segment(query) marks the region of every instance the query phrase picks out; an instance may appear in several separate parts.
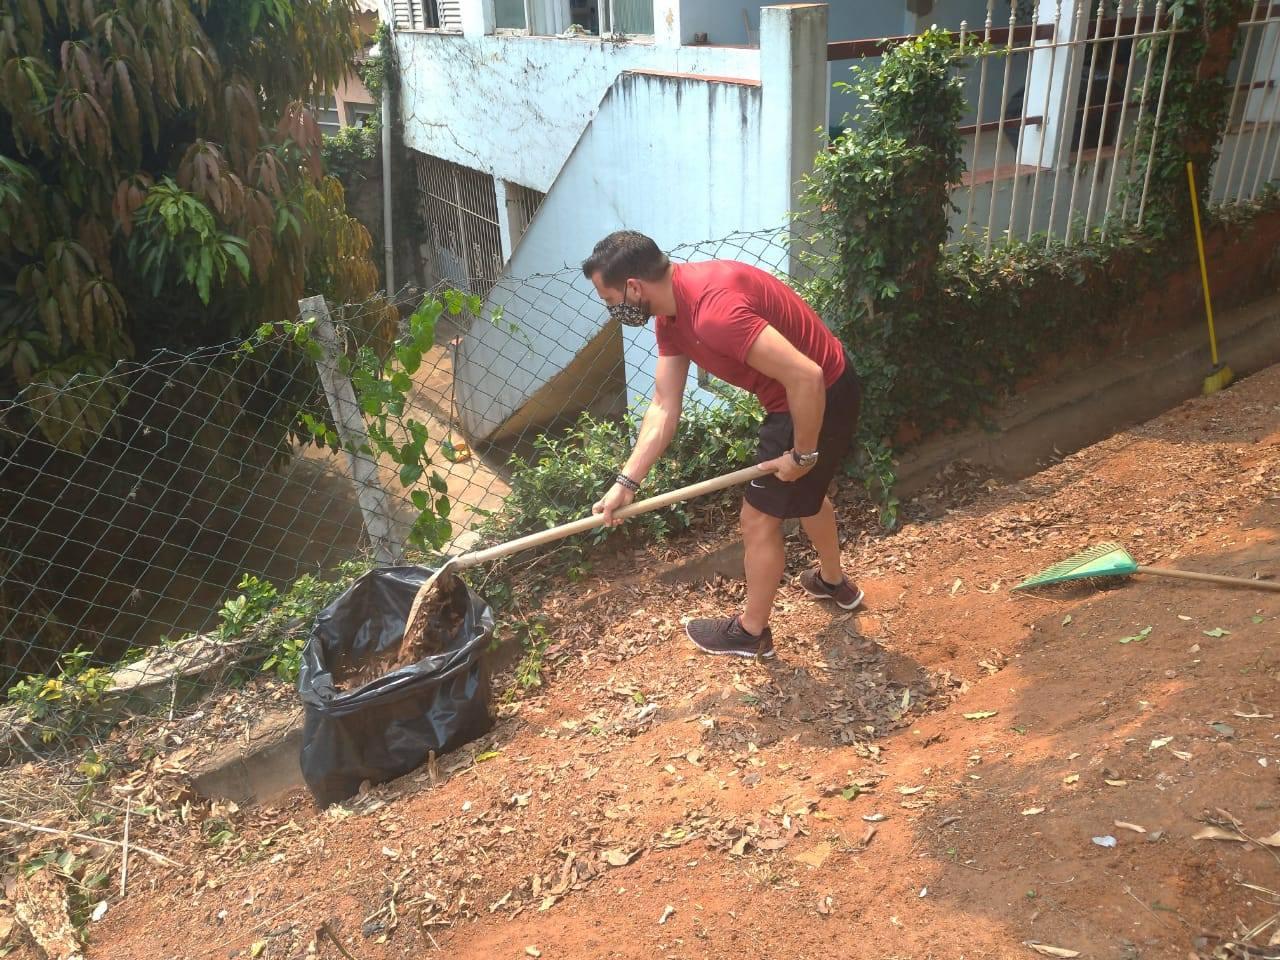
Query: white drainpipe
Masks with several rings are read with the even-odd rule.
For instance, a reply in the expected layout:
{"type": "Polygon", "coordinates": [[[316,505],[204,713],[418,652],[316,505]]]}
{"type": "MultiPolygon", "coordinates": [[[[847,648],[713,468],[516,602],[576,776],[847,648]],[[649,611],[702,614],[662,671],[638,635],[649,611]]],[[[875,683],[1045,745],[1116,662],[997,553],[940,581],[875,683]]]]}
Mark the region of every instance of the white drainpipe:
{"type": "MultiPolygon", "coordinates": [[[[382,138],[383,222],[385,267],[385,288],[388,295],[393,296],[395,291],[394,270],[393,214],[391,147],[392,102],[390,88],[384,68],[384,73],[381,110],[382,114],[381,134],[382,138]]],[[[381,51],[386,65],[395,52],[394,35],[395,29],[394,12],[391,2],[387,0],[381,6],[387,29],[385,40],[388,49],[381,51]]]]}

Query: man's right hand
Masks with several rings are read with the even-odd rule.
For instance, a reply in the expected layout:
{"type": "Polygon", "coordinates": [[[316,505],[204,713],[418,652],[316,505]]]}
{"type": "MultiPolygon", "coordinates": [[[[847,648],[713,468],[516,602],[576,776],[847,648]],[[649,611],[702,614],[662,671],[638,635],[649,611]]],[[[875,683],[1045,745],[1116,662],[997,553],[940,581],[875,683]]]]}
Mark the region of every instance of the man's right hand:
{"type": "Polygon", "coordinates": [[[614,512],[628,505],[634,501],[636,495],[616,482],[604,496],[592,507],[592,512],[596,514],[603,514],[605,519],[605,525],[611,527],[620,525],[624,520],[614,516],[614,512]]]}

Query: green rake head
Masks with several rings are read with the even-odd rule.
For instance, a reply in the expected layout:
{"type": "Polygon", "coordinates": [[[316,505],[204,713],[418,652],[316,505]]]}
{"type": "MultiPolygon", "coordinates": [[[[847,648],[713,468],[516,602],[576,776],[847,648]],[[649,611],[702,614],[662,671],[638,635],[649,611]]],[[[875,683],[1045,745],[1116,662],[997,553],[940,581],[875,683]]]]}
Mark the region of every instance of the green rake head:
{"type": "Polygon", "coordinates": [[[1133,574],[1138,571],[1138,565],[1125,549],[1115,543],[1108,542],[1095,545],[1028,578],[1012,589],[1018,590],[1082,579],[1133,574]]]}

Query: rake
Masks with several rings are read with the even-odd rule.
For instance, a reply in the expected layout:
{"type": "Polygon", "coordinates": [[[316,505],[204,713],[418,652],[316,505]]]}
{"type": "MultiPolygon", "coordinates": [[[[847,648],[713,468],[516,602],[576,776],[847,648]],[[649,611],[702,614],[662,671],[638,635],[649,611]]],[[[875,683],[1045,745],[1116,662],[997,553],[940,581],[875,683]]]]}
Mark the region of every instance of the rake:
{"type": "Polygon", "coordinates": [[[1125,549],[1116,543],[1105,542],[1086,549],[1022,581],[1012,590],[1021,590],[1076,580],[1136,574],[1153,575],[1280,592],[1280,583],[1172,569],[1139,565],[1125,549]]]}

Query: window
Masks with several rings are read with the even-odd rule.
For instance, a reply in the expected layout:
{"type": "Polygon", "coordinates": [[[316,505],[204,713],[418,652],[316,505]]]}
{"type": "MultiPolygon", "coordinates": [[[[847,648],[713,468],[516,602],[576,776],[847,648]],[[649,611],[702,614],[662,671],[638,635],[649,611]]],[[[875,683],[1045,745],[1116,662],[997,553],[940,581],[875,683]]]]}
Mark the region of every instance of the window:
{"type": "Polygon", "coordinates": [[[392,0],[394,22],[397,28],[410,30],[435,29],[457,32],[461,30],[460,0],[392,0]]]}
{"type": "Polygon", "coordinates": [[[349,102],[345,104],[346,111],[345,121],[348,126],[363,126],[369,117],[375,113],[375,107],[371,104],[349,102]]]}
{"type": "Polygon", "coordinates": [[[524,0],[495,0],[495,26],[499,29],[506,29],[525,30],[527,26],[526,21],[524,0]]]}
{"type": "Polygon", "coordinates": [[[338,133],[342,126],[335,98],[331,96],[326,98],[317,98],[312,105],[321,134],[330,135],[338,133]]]}
{"type": "Polygon", "coordinates": [[[433,156],[416,154],[416,162],[420,207],[429,237],[427,242],[432,280],[444,280],[482,297],[486,295],[501,274],[504,264],[502,255],[495,183],[491,175],[433,156]]]}
{"type": "Polygon", "coordinates": [[[570,0],[570,20],[589,34],[654,35],[653,0],[570,0]]]}
{"type": "Polygon", "coordinates": [[[523,236],[541,203],[545,198],[545,194],[530,188],[509,181],[505,183],[507,211],[512,247],[516,245],[523,236]]]}
{"type": "Polygon", "coordinates": [[[652,0],[609,0],[613,25],[613,32],[629,35],[654,35],[653,7],[652,0]]]}

